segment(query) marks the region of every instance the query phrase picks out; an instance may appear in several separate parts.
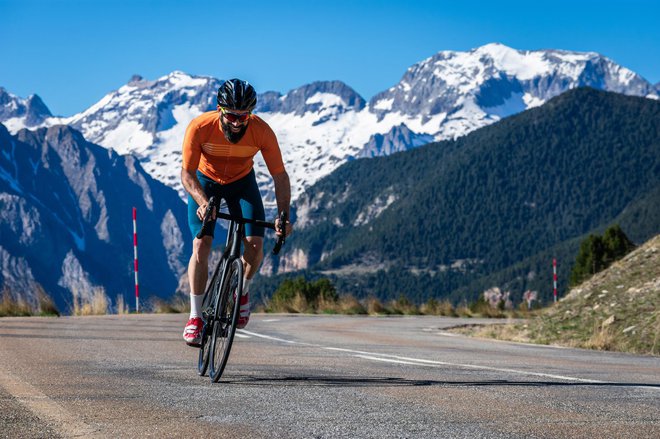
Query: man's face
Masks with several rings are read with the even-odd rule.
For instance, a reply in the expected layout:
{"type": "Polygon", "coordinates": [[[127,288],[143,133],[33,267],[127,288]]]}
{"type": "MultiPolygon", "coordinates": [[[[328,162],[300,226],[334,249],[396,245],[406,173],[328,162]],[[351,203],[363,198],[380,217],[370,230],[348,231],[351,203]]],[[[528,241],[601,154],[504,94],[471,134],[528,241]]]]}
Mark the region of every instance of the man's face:
{"type": "Polygon", "coordinates": [[[246,132],[250,117],[250,112],[230,109],[218,106],[218,110],[220,113],[220,120],[223,131],[226,138],[230,143],[238,143],[246,132]]]}

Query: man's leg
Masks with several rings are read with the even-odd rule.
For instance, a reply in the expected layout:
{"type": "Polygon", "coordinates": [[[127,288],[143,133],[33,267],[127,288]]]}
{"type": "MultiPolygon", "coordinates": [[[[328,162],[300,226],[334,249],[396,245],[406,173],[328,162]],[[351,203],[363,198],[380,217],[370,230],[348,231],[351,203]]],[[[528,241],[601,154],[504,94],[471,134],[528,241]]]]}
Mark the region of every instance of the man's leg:
{"type": "Polygon", "coordinates": [[[213,237],[206,236],[201,239],[194,239],[193,244],[193,252],[190,259],[188,267],[188,275],[191,292],[191,307],[190,316],[185,328],[183,336],[185,341],[192,346],[198,346],[201,342],[201,332],[203,323],[201,318],[203,297],[208,276],[208,260],[211,248],[213,237]]]}
{"type": "MultiPolygon", "coordinates": [[[[237,327],[242,329],[248,323],[250,314],[250,307],[249,294],[251,281],[258,271],[263,258],[263,243],[264,229],[248,223],[245,227],[245,237],[243,241],[244,247],[242,258],[244,266],[243,293],[240,302],[240,315],[237,327]]],[[[232,214],[241,215],[245,218],[260,220],[266,219],[263,204],[254,171],[253,169],[247,176],[240,180],[227,186],[227,201],[229,210],[232,214]]]]}
{"type": "Polygon", "coordinates": [[[191,295],[203,295],[205,291],[208,275],[208,259],[210,254],[213,237],[205,236],[201,239],[194,238],[193,243],[193,252],[190,259],[188,267],[188,275],[191,295]]]}
{"type": "Polygon", "coordinates": [[[244,241],[244,247],[243,260],[245,271],[245,278],[252,279],[257,272],[263,259],[263,237],[257,236],[247,236],[244,241]]]}
{"type": "Polygon", "coordinates": [[[244,266],[243,292],[240,303],[240,314],[237,328],[242,329],[247,325],[250,315],[250,306],[249,295],[251,280],[256,274],[263,259],[263,238],[259,236],[249,236],[244,239],[244,252],[242,258],[244,266]]]}

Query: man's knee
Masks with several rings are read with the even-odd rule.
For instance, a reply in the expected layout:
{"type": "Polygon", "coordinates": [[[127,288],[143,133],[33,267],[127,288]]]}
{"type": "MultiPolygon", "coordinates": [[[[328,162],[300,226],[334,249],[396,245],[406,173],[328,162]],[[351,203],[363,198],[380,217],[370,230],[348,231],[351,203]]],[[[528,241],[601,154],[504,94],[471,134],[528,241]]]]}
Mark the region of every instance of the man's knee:
{"type": "Polygon", "coordinates": [[[212,242],[213,238],[209,236],[205,236],[200,239],[194,239],[193,244],[193,252],[192,256],[197,263],[201,263],[208,260],[209,255],[211,250],[212,242]]]}
{"type": "Polygon", "coordinates": [[[245,240],[247,245],[251,247],[256,250],[262,250],[263,248],[263,237],[257,236],[247,236],[245,240]]]}
{"type": "Polygon", "coordinates": [[[244,257],[248,263],[259,262],[263,259],[263,237],[250,236],[245,238],[244,245],[245,246],[244,257]]]}

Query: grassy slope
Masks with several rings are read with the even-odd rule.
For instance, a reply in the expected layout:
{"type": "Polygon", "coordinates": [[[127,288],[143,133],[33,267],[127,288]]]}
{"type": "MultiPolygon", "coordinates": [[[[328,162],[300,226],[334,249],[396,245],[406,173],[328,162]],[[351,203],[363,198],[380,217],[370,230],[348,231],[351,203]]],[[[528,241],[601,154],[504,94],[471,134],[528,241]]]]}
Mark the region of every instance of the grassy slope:
{"type": "Polygon", "coordinates": [[[660,302],[660,234],[624,258],[574,289],[557,304],[544,310],[524,324],[506,325],[494,325],[468,330],[473,335],[519,341],[607,350],[660,355],[660,313],[658,309],[660,302]]]}

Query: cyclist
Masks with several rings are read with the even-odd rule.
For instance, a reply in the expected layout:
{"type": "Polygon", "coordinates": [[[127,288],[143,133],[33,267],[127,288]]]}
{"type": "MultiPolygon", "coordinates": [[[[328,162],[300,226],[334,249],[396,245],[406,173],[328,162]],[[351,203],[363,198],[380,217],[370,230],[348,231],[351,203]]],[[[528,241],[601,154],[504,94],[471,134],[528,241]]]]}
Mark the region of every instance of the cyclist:
{"type": "MultiPolygon", "coordinates": [[[[200,346],[202,328],[201,307],[208,275],[208,262],[213,236],[206,236],[198,240],[195,235],[201,230],[203,217],[210,197],[216,195],[226,200],[230,214],[258,220],[265,220],[264,208],[253,168],[253,158],[257,152],[261,152],[274,183],[278,211],[284,210],[288,217],[290,204],[290,181],[284,166],[276,136],[267,123],[252,113],[257,103],[257,95],[251,84],[239,79],[232,79],[224,82],[219,88],[217,96],[217,110],[204,113],[191,121],[186,131],[183,144],[182,183],[188,194],[188,220],[193,239],[193,249],[188,268],[191,308],[190,317],[184,329],[183,337],[187,344],[193,346],[200,346]]],[[[249,292],[250,282],[258,270],[263,258],[263,228],[245,224],[244,253],[242,257],[245,269],[243,292],[240,302],[240,314],[237,328],[243,328],[247,325],[250,314],[249,292]]],[[[288,221],[284,232],[287,237],[292,231],[292,226],[288,221]]],[[[280,219],[275,219],[277,227],[280,219]]]]}

